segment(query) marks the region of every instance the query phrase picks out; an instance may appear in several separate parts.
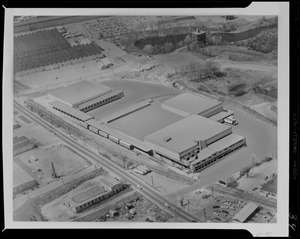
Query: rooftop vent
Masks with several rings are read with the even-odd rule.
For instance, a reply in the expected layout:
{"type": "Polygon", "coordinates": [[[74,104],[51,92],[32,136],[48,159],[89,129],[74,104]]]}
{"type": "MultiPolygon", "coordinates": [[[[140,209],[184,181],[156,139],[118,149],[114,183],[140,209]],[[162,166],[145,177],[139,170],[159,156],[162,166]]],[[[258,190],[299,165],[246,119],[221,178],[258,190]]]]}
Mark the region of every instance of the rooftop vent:
{"type": "Polygon", "coordinates": [[[169,142],[172,138],[169,136],[165,137],[163,139],[165,142],[169,142]]]}

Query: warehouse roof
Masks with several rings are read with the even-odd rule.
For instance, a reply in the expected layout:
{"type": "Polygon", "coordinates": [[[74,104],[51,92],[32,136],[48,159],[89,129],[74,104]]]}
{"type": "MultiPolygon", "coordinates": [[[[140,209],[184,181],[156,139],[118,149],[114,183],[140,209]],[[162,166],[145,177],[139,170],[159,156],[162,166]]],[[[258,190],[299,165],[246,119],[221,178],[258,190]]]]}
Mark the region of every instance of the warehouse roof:
{"type": "Polygon", "coordinates": [[[225,137],[207,146],[209,148],[215,151],[220,151],[240,141],[244,139],[245,137],[237,135],[232,133],[233,134],[228,135],[225,137]]]}
{"type": "Polygon", "coordinates": [[[111,88],[103,85],[94,83],[89,81],[84,80],[79,82],[78,82],[65,87],[62,87],[53,91],[49,92],[48,94],[53,96],[65,102],[66,103],[73,105],[77,104],[81,102],[84,102],[89,99],[102,95],[111,91],[111,88]]]}
{"type": "Polygon", "coordinates": [[[15,163],[13,163],[13,187],[16,187],[27,182],[35,180],[28,174],[28,173],[23,170],[20,166],[15,163]]]}
{"type": "Polygon", "coordinates": [[[50,103],[51,106],[56,108],[60,110],[77,118],[81,120],[81,121],[85,121],[94,117],[88,114],[75,109],[59,101],[55,101],[50,103]]]}
{"type": "Polygon", "coordinates": [[[240,222],[244,222],[250,217],[252,213],[256,211],[258,207],[255,203],[249,202],[251,203],[249,203],[235,215],[233,219],[238,221],[240,222]]]}
{"type": "Polygon", "coordinates": [[[223,104],[220,102],[198,94],[194,94],[189,92],[186,92],[174,97],[167,100],[162,103],[162,107],[167,106],[167,107],[171,107],[186,113],[191,114],[200,114],[214,107],[223,104]]]}
{"type": "Polygon", "coordinates": [[[93,187],[88,189],[88,190],[81,192],[77,194],[72,197],[72,201],[75,203],[82,203],[90,200],[101,195],[102,194],[106,192],[105,188],[101,185],[97,185],[93,187]]]}
{"type": "Polygon", "coordinates": [[[115,120],[127,115],[136,111],[140,109],[150,105],[152,100],[147,99],[142,101],[141,101],[130,106],[122,109],[107,116],[101,119],[101,121],[106,122],[104,123],[109,123],[115,120]]]}
{"type": "Polygon", "coordinates": [[[268,181],[268,182],[264,184],[260,190],[263,191],[269,192],[275,194],[277,194],[277,175],[272,179],[268,181]]]}
{"type": "Polygon", "coordinates": [[[115,179],[109,176],[105,176],[107,177],[103,177],[99,178],[100,183],[105,186],[111,188],[115,186],[116,185],[120,184],[119,181],[118,181],[115,179]]]}
{"type": "Polygon", "coordinates": [[[116,95],[124,91],[120,90],[117,89],[105,94],[106,95],[102,95],[87,102],[80,104],[78,108],[81,109],[87,107],[87,106],[92,105],[103,100],[107,99],[112,96],[116,95]]]}
{"type": "Polygon", "coordinates": [[[168,149],[174,152],[180,153],[196,145],[198,143],[194,140],[206,140],[218,134],[231,128],[225,125],[219,123],[198,115],[191,115],[148,135],[144,139],[153,143],[159,145],[168,149]],[[165,140],[168,138],[170,140],[165,140]]]}

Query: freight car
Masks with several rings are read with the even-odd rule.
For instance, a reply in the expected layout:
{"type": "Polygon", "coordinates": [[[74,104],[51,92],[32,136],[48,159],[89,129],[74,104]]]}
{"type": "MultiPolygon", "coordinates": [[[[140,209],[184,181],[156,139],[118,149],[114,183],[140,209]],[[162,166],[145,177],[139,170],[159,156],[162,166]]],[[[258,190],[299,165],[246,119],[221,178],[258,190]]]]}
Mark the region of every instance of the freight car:
{"type": "Polygon", "coordinates": [[[98,134],[99,129],[98,129],[93,126],[89,125],[88,128],[88,129],[96,134],[98,134]]]}
{"type": "Polygon", "coordinates": [[[108,138],[108,134],[100,130],[98,132],[99,135],[105,138],[108,138]]]}
{"type": "Polygon", "coordinates": [[[117,138],[117,137],[110,135],[108,135],[108,137],[111,141],[116,143],[119,144],[120,139],[117,138]]]}
{"type": "Polygon", "coordinates": [[[133,149],[133,145],[130,144],[122,140],[120,140],[119,143],[120,145],[128,149],[132,150],[133,149]]]}

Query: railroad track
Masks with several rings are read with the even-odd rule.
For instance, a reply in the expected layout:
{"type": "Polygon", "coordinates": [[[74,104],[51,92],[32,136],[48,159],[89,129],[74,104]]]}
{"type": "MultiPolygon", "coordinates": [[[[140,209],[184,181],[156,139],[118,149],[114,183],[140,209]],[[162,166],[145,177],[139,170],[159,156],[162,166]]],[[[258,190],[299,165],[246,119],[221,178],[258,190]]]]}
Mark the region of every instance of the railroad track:
{"type": "Polygon", "coordinates": [[[48,122],[38,117],[30,111],[18,103],[14,101],[14,106],[25,115],[33,121],[42,126],[48,130],[56,133],[56,136],[62,140],[68,145],[75,150],[89,158],[96,161],[101,165],[108,171],[118,175],[126,181],[141,194],[149,199],[164,210],[173,216],[178,218],[184,222],[198,222],[199,219],[178,207],[162,196],[154,189],[150,186],[141,180],[139,180],[134,177],[128,172],[116,167],[114,163],[98,154],[91,150],[86,148],[79,143],[74,141],[63,133],[59,131],[48,122]],[[135,185],[140,184],[144,189],[138,189],[135,185]]]}

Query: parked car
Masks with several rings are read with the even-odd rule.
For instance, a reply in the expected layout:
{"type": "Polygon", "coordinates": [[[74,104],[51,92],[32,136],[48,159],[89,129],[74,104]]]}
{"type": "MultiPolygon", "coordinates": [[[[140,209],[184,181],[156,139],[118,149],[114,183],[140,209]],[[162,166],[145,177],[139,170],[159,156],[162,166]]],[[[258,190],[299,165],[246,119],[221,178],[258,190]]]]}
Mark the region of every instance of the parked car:
{"type": "Polygon", "coordinates": [[[218,205],[213,205],[213,208],[220,208],[220,206],[218,205]]]}
{"type": "Polygon", "coordinates": [[[140,189],[142,189],[142,186],[138,185],[136,186],[140,189]]]}

